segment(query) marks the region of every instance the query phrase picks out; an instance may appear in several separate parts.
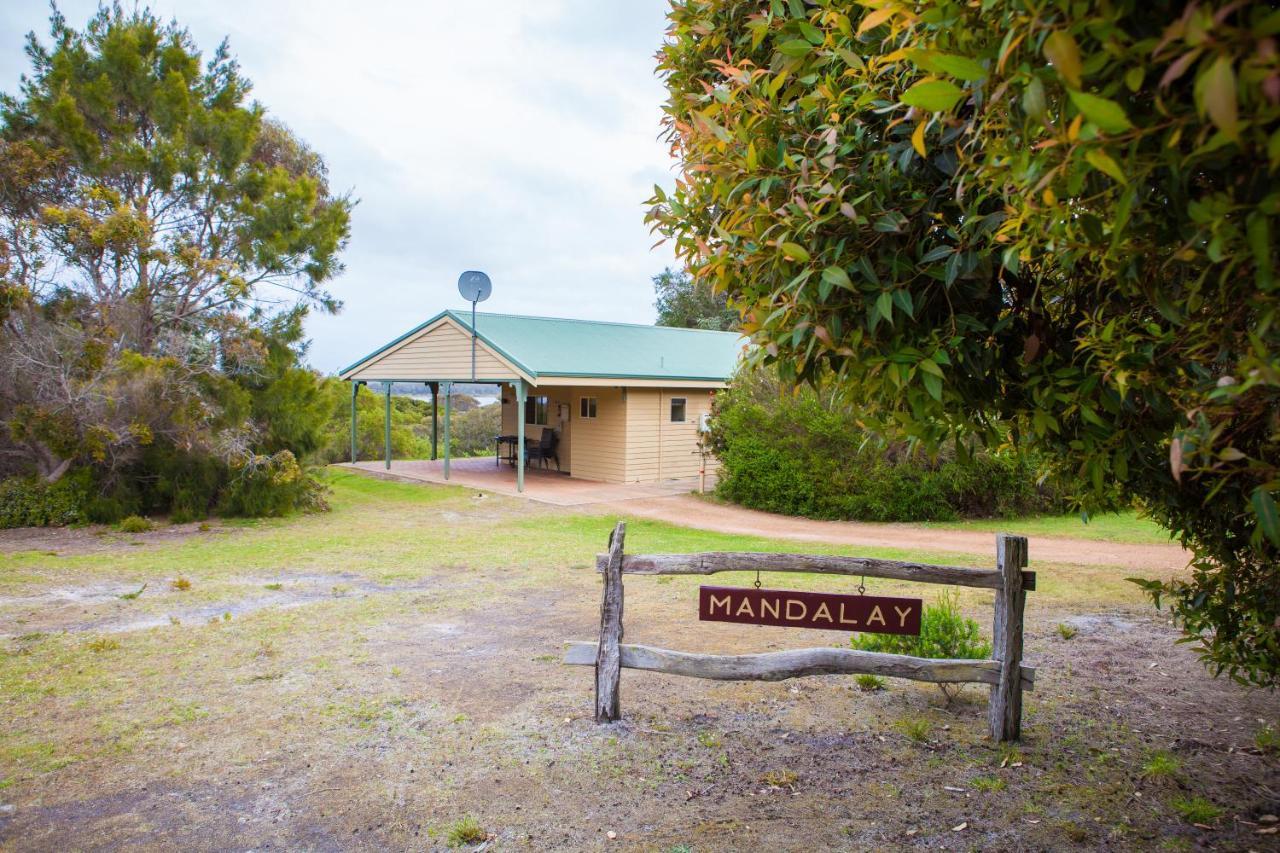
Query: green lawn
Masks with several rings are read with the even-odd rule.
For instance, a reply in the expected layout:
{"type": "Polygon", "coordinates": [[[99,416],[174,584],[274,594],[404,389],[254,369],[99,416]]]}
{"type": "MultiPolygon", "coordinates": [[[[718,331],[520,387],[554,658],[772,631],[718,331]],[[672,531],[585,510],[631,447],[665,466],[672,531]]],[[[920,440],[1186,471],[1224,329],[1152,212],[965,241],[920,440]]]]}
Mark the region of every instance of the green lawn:
{"type": "Polygon", "coordinates": [[[1014,530],[1020,534],[1034,536],[1046,536],[1137,544],[1168,544],[1171,540],[1168,532],[1151,520],[1140,516],[1133,511],[1122,513],[1093,515],[1086,520],[1077,515],[1028,517],[1015,519],[968,520],[956,522],[927,522],[919,526],[942,529],[994,532],[1014,530]]]}

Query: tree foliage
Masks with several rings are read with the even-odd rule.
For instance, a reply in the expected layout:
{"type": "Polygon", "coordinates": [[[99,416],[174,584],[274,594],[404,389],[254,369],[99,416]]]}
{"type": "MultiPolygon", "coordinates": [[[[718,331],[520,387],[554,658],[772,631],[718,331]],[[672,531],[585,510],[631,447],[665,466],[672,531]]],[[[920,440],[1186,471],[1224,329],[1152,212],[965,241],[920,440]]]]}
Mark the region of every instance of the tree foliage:
{"type": "Polygon", "coordinates": [[[89,516],[180,508],[183,515],[201,515],[220,505],[231,512],[275,511],[314,492],[296,460],[318,449],[328,413],[316,374],[302,366],[302,320],[308,310],[337,310],[338,304],[323,287],[341,268],[338,256],[348,237],[351,199],[331,194],[323,160],[249,97],[250,88],[224,42],[205,62],[186,31],[143,10],[126,12],[117,4],[101,7],[82,32],[71,28],[55,8],[47,44],[30,33],[25,50],[32,66],[16,95],[0,95],[0,424],[0,475],[32,473],[52,483],[74,469],[88,469],[103,502],[89,516]]]}
{"type": "Polygon", "coordinates": [[[1280,526],[1274,498],[1280,487],[1280,354],[1273,232],[1280,205],[1274,171],[1280,163],[1280,13],[1263,3],[1088,2],[999,0],[973,5],[950,0],[843,2],[688,0],[675,4],[659,64],[669,89],[667,132],[684,168],[672,193],[657,190],[649,216],[694,274],[739,305],[762,358],[796,380],[833,373],[874,429],[932,446],[1010,440],[1037,450],[1064,483],[1084,482],[1074,500],[1088,510],[1136,498],[1196,553],[1188,575],[1144,586],[1172,610],[1209,665],[1239,678],[1273,686],[1280,677],[1280,526]]]}
{"type": "Polygon", "coordinates": [[[656,295],[657,325],[662,326],[728,331],[736,327],[739,320],[738,313],[728,306],[727,297],[723,292],[716,292],[705,282],[695,280],[685,272],[667,269],[652,278],[656,295]]]}

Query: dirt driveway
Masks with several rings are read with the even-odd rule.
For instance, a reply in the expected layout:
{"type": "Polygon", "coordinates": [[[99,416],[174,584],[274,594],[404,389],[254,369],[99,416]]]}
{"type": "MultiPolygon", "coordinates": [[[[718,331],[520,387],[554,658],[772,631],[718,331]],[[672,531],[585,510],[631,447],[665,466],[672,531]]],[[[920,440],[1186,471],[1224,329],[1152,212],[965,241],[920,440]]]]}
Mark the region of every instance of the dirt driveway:
{"type": "MultiPolygon", "coordinates": [[[[824,521],[778,515],[710,501],[691,495],[679,495],[594,505],[587,509],[663,521],[709,531],[842,545],[857,545],[992,556],[993,536],[986,532],[930,528],[907,524],[895,524],[824,521]]],[[[1176,544],[1137,544],[1030,535],[1029,550],[1036,562],[1110,566],[1125,565],[1146,571],[1178,571],[1185,567],[1191,555],[1176,544]]]]}

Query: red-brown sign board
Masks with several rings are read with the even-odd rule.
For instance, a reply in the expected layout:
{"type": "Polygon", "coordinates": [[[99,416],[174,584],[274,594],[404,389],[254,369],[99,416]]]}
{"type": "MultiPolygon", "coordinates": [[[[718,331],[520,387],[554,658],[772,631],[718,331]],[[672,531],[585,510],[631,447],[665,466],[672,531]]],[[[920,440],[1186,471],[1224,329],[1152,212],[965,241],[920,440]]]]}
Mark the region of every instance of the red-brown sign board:
{"type": "Polygon", "coordinates": [[[922,609],[922,599],[747,588],[701,586],[699,600],[699,617],[701,621],[717,621],[761,625],[908,635],[919,635],[922,609]]]}

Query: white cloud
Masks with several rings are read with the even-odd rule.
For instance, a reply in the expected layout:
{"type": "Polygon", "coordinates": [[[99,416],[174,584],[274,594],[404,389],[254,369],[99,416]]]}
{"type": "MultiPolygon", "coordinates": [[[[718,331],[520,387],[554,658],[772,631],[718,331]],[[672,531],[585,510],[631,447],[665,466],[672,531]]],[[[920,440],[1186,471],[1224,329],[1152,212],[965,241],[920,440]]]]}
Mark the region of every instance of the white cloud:
{"type": "MultiPolygon", "coordinates": [[[[652,71],[665,26],[663,0],[604,3],[597,0],[493,0],[483,3],[312,2],[297,0],[153,0],[151,8],[186,25],[207,54],[226,34],[259,100],[327,158],[334,188],[351,188],[359,199],[345,274],[331,288],[346,306],[341,315],[311,319],[312,363],[326,371],[342,366],[443,308],[461,306],[454,284],[462,269],[485,269],[495,282],[489,310],[648,322],[653,318],[650,276],[674,261],[667,246],[650,251],[654,239],[643,222],[643,204],[654,183],[671,181],[666,146],[657,139],[663,88],[652,71]]],[[[46,30],[47,7],[42,0],[19,0],[0,11],[0,90],[13,92],[26,60],[15,50],[20,32],[46,30]]],[[[82,26],[97,3],[81,0],[59,4],[73,25],[82,26]]]]}

